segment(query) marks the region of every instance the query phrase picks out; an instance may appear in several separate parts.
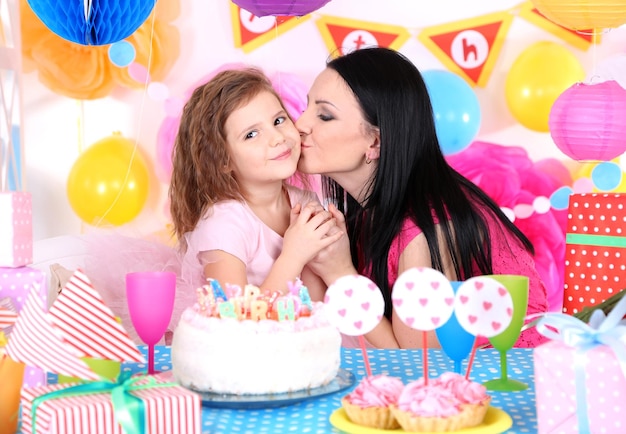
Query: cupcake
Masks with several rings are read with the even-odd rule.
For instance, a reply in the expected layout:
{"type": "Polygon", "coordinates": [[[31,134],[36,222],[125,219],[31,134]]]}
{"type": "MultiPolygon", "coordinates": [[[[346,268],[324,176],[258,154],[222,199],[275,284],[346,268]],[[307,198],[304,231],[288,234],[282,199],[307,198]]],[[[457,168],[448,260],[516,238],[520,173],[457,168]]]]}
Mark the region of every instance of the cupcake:
{"type": "Polygon", "coordinates": [[[436,379],[430,379],[427,386],[423,378],[406,385],[399,396],[396,404],[391,406],[391,411],[402,428],[408,432],[448,432],[481,425],[492,398],[487,395],[485,387],[477,383],[467,380],[464,376],[449,372],[436,379]]]}
{"type": "Polygon", "coordinates": [[[342,405],[349,419],[355,424],[380,429],[390,430],[399,428],[399,424],[390,410],[390,406],[396,403],[398,398],[404,387],[404,383],[398,378],[382,375],[365,377],[356,388],[342,399],[342,405]]]}

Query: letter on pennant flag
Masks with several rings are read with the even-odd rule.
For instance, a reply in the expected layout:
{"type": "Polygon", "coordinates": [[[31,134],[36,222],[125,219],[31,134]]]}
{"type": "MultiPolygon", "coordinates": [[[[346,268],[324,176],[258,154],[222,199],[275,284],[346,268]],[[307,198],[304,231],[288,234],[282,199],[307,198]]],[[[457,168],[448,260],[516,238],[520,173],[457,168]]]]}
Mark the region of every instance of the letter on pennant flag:
{"type": "Polygon", "coordinates": [[[329,16],[322,16],[316,23],[324,41],[331,55],[336,56],[342,55],[361,48],[372,46],[378,46],[398,50],[410,37],[408,30],[400,26],[382,24],[329,16]]]}
{"type": "Polygon", "coordinates": [[[506,11],[425,28],[419,35],[418,38],[449,70],[458,74],[466,80],[470,85],[485,86],[487,82],[498,56],[513,18],[511,14],[506,11]]]}
{"type": "Polygon", "coordinates": [[[231,17],[235,47],[240,48],[246,53],[253,51],[262,45],[274,39],[310,18],[310,15],[300,17],[294,16],[270,16],[258,17],[231,2],[231,17]]]}

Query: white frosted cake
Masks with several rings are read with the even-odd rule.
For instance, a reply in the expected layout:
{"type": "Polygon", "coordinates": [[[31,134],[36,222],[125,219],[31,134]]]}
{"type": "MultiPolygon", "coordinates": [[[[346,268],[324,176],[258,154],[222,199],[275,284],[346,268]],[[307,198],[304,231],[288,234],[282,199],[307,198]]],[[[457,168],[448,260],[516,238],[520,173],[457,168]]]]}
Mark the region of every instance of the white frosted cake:
{"type": "Polygon", "coordinates": [[[171,351],[173,375],[178,382],[192,390],[230,394],[274,394],[319,387],[332,381],[337,375],[340,364],[340,352],[341,338],[337,329],[328,322],[324,314],[324,304],[311,302],[291,295],[284,297],[261,295],[258,288],[246,287],[245,296],[231,296],[225,301],[210,294],[210,298],[185,310],[174,333],[171,351]]]}

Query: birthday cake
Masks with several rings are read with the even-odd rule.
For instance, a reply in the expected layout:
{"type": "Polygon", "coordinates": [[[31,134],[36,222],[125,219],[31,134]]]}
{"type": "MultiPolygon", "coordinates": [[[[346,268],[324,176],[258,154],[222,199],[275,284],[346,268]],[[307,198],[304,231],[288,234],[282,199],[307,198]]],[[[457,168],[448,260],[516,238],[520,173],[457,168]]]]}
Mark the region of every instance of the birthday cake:
{"type": "Polygon", "coordinates": [[[235,286],[226,285],[226,292],[215,282],[198,289],[198,303],[184,311],[174,333],[171,350],[172,369],[175,379],[184,386],[197,391],[231,394],[275,394],[319,387],[331,382],[337,375],[340,364],[341,337],[336,327],[329,322],[324,313],[324,303],[312,302],[305,287],[297,283],[290,286],[290,293],[284,296],[279,293],[265,294],[256,287],[249,285],[242,290],[235,286]]]}

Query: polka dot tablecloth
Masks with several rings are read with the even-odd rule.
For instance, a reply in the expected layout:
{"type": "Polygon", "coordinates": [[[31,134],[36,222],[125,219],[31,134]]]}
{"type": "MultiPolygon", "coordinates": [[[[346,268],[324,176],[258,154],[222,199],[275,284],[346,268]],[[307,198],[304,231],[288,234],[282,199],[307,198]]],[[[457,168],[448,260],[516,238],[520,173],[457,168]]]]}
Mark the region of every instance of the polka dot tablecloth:
{"type": "MultiPolygon", "coordinates": [[[[246,410],[203,407],[202,416],[202,434],[244,434],[271,433],[315,434],[342,433],[330,424],[329,419],[330,415],[341,406],[340,400],[350,389],[315,399],[311,399],[292,405],[277,408],[246,410]]],[[[493,407],[500,408],[507,412],[513,420],[513,427],[507,432],[516,433],[537,433],[533,371],[532,349],[513,349],[508,354],[508,367],[509,377],[523,382],[529,385],[528,390],[521,392],[490,392],[493,407]]],[[[422,377],[422,350],[368,350],[368,357],[373,374],[385,374],[399,377],[406,382],[422,377]]],[[[477,352],[471,372],[471,379],[480,382],[500,377],[499,353],[492,349],[484,349],[477,352]]],[[[357,349],[342,349],[342,368],[354,373],[357,384],[366,373],[361,350],[357,349]]],[[[430,376],[436,378],[440,373],[453,370],[453,362],[440,350],[430,350],[428,359],[430,376]]],[[[169,347],[156,347],[155,366],[157,370],[165,371],[171,369],[169,347]]],[[[122,369],[137,372],[147,369],[145,365],[125,364],[122,369]]]]}

